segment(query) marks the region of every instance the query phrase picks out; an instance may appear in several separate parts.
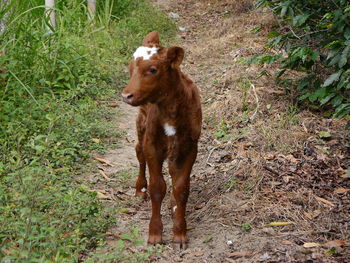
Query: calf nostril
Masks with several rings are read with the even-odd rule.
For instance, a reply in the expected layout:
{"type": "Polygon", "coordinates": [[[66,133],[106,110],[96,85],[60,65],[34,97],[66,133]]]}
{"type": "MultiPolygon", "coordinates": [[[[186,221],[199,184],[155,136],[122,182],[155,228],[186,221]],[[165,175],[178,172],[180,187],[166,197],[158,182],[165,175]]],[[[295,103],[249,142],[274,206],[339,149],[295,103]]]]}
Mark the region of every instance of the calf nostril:
{"type": "Polygon", "coordinates": [[[125,99],[129,99],[133,97],[133,94],[127,93],[129,94],[126,94],[122,93],[122,97],[125,99]]]}

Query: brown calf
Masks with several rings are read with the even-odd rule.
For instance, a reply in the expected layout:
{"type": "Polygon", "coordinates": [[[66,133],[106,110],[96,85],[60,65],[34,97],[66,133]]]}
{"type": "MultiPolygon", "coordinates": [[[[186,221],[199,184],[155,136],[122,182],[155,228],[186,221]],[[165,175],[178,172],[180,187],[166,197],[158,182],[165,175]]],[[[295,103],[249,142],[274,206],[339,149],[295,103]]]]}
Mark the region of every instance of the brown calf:
{"type": "Polygon", "coordinates": [[[137,49],[130,63],[130,81],[122,93],[124,101],[133,106],[140,106],[137,121],[138,143],[136,147],[136,152],[140,167],[139,175],[136,182],[136,196],[147,199],[147,181],[145,176],[146,164],[149,170],[149,190],[152,206],[152,214],[149,226],[149,233],[148,244],[162,243],[162,233],[163,227],[161,219],[161,204],[166,192],[166,184],[163,178],[162,169],[163,162],[168,158],[168,166],[172,181],[171,207],[173,218],[173,229],[174,235],[173,242],[177,243],[182,247],[188,242],[186,227],[185,215],[190,185],[190,174],[197,155],[197,146],[200,135],[202,118],[199,90],[195,85],[186,75],[182,73],[179,67],[184,56],[184,50],[179,47],[171,47],[167,49],[160,46],[158,32],[151,32],[145,38],[142,46],[137,49]]]}

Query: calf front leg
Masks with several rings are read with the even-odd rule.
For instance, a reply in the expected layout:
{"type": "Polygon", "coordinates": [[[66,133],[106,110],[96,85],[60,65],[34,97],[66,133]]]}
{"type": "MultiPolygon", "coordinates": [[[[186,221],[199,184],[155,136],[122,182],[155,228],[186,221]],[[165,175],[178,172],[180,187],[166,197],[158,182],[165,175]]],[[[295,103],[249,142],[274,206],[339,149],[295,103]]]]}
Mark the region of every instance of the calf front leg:
{"type": "Polygon", "coordinates": [[[175,200],[175,204],[172,208],[173,222],[173,235],[174,233],[173,242],[175,243],[179,243],[181,246],[188,242],[187,233],[187,226],[185,217],[186,211],[186,206],[189,194],[190,182],[189,175],[182,174],[182,175],[178,177],[173,179],[173,188],[172,188],[174,200],[175,200]]]}
{"type": "Polygon", "coordinates": [[[151,153],[147,153],[148,158],[147,162],[149,169],[150,178],[149,185],[149,190],[151,199],[152,209],[152,213],[150,222],[149,227],[149,233],[148,244],[158,244],[162,243],[162,238],[163,226],[161,218],[161,205],[165,195],[166,191],[166,184],[163,177],[162,172],[162,166],[163,160],[155,157],[157,156],[151,153]]]}

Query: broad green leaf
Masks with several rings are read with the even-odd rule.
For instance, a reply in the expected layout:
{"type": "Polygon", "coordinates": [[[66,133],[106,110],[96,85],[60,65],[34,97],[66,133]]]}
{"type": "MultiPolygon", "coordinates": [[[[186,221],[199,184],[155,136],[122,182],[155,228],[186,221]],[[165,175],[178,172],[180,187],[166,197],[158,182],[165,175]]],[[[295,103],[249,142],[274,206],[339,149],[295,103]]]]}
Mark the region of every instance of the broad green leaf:
{"type": "Polygon", "coordinates": [[[120,237],[123,239],[130,241],[134,240],[133,239],[130,234],[123,233],[125,234],[121,234],[120,237]]]}
{"type": "Polygon", "coordinates": [[[280,33],[274,30],[274,31],[269,32],[267,35],[268,38],[272,38],[276,37],[280,35],[280,33]]]}
{"type": "Polygon", "coordinates": [[[225,132],[221,131],[218,131],[214,133],[215,137],[220,138],[224,137],[225,136],[225,132]]]}
{"type": "Polygon", "coordinates": [[[310,102],[314,102],[318,99],[318,95],[315,93],[311,93],[308,97],[310,102]]]}
{"type": "Polygon", "coordinates": [[[308,14],[303,13],[305,14],[299,15],[294,17],[293,20],[292,24],[295,26],[300,26],[304,24],[310,15],[308,14]]]}
{"type": "Polygon", "coordinates": [[[350,38],[350,27],[347,27],[345,31],[344,32],[344,36],[347,40],[348,39],[350,38]]]}
{"type": "Polygon", "coordinates": [[[330,50],[327,56],[327,60],[335,56],[338,52],[338,50],[336,49],[332,50],[330,50]]]}
{"type": "Polygon", "coordinates": [[[329,63],[328,66],[333,66],[338,63],[341,57],[341,55],[338,55],[334,57],[333,58],[329,63]]]}
{"type": "Polygon", "coordinates": [[[325,131],[321,131],[317,133],[320,138],[330,138],[331,136],[330,132],[325,131]]]}
{"type": "Polygon", "coordinates": [[[117,249],[122,250],[124,249],[124,241],[120,240],[118,240],[117,243],[117,249]]]}
{"type": "Polygon", "coordinates": [[[329,94],[327,97],[326,97],[321,100],[320,103],[322,105],[323,105],[329,102],[336,94],[334,93],[329,94]]]}
{"type": "Polygon", "coordinates": [[[339,71],[329,76],[325,81],[323,85],[325,87],[329,86],[333,83],[338,80],[341,75],[343,71],[339,71]]]}
{"type": "Polygon", "coordinates": [[[322,99],[323,98],[327,95],[326,92],[326,88],[324,87],[322,88],[320,88],[315,91],[315,95],[316,95],[318,99],[322,99]]]}
{"type": "Polygon", "coordinates": [[[258,26],[254,27],[251,31],[252,33],[256,33],[260,31],[261,30],[261,26],[258,26]]]}
{"type": "Polygon", "coordinates": [[[338,63],[338,65],[341,69],[343,67],[347,64],[348,60],[348,57],[350,48],[348,45],[343,51],[341,55],[341,57],[338,63]]]}
{"type": "Polygon", "coordinates": [[[306,99],[310,97],[308,96],[312,95],[309,93],[307,93],[305,94],[298,98],[300,99],[297,99],[301,101],[306,99]]]}
{"type": "Polygon", "coordinates": [[[344,97],[339,95],[335,97],[334,97],[331,102],[334,107],[336,107],[340,105],[344,98],[344,97]]]}
{"type": "Polygon", "coordinates": [[[318,61],[319,57],[320,57],[320,53],[317,51],[312,51],[311,55],[311,59],[314,61],[318,61]]]}
{"type": "Polygon", "coordinates": [[[341,45],[341,41],[337,40],[336,40],[334,41],[333,41],[324,46],[324,48],[328,48],[333,47],[331,48],[339,47],[341,45]]]}
{"type": "Polygon", "coordinates": [[[286,5],[287,6],[283,6],[283,8],[281,10],[281,17],[284,17],[286,14],[289,7],[286,5]]]}
{"type": "Polygon", "coordinates": [[[338,107],[337,107],[335,111],[336,111],[334,115],[333,116],[334,118],[339,119],[340,119],[350,114],[350,103],[345,103],[343,104],[342,104],[338,107]]]}
{"type": "Polygon", "coordinates": [[[311,82],[313,80],[314,76],[312,73],[311,75],[309,75],[302,79],[299,83],[297,87],[297,91],[298,89],[299,91],[303,89],[308,86],[311,82]]]}
{"type": "Polygon", "coordinates": [[[264,5],[264,3],[265,5],[267,1],[265,0],[258,0],[258,1],[254,3],[255,8],[258,8],[264,5]]]}
{"type": "Polygon", "coordinates": [[[280,78],[286,71],[286,69],[283,69],[281,70],[277,73],[276,78],[280,78]]]}

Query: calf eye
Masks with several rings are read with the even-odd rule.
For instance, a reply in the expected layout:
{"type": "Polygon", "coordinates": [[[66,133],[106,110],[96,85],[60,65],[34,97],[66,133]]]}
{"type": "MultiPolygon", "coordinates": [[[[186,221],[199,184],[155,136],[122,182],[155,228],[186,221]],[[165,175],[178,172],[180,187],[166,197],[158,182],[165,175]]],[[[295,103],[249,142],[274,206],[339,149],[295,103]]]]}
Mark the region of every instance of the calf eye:
{"type": "Polygon", "coordinates": [[[151,72],[153,74],[157,73],[157,69],[153,67],[152,66],[149,70],[149,72],[151,72]]]}

